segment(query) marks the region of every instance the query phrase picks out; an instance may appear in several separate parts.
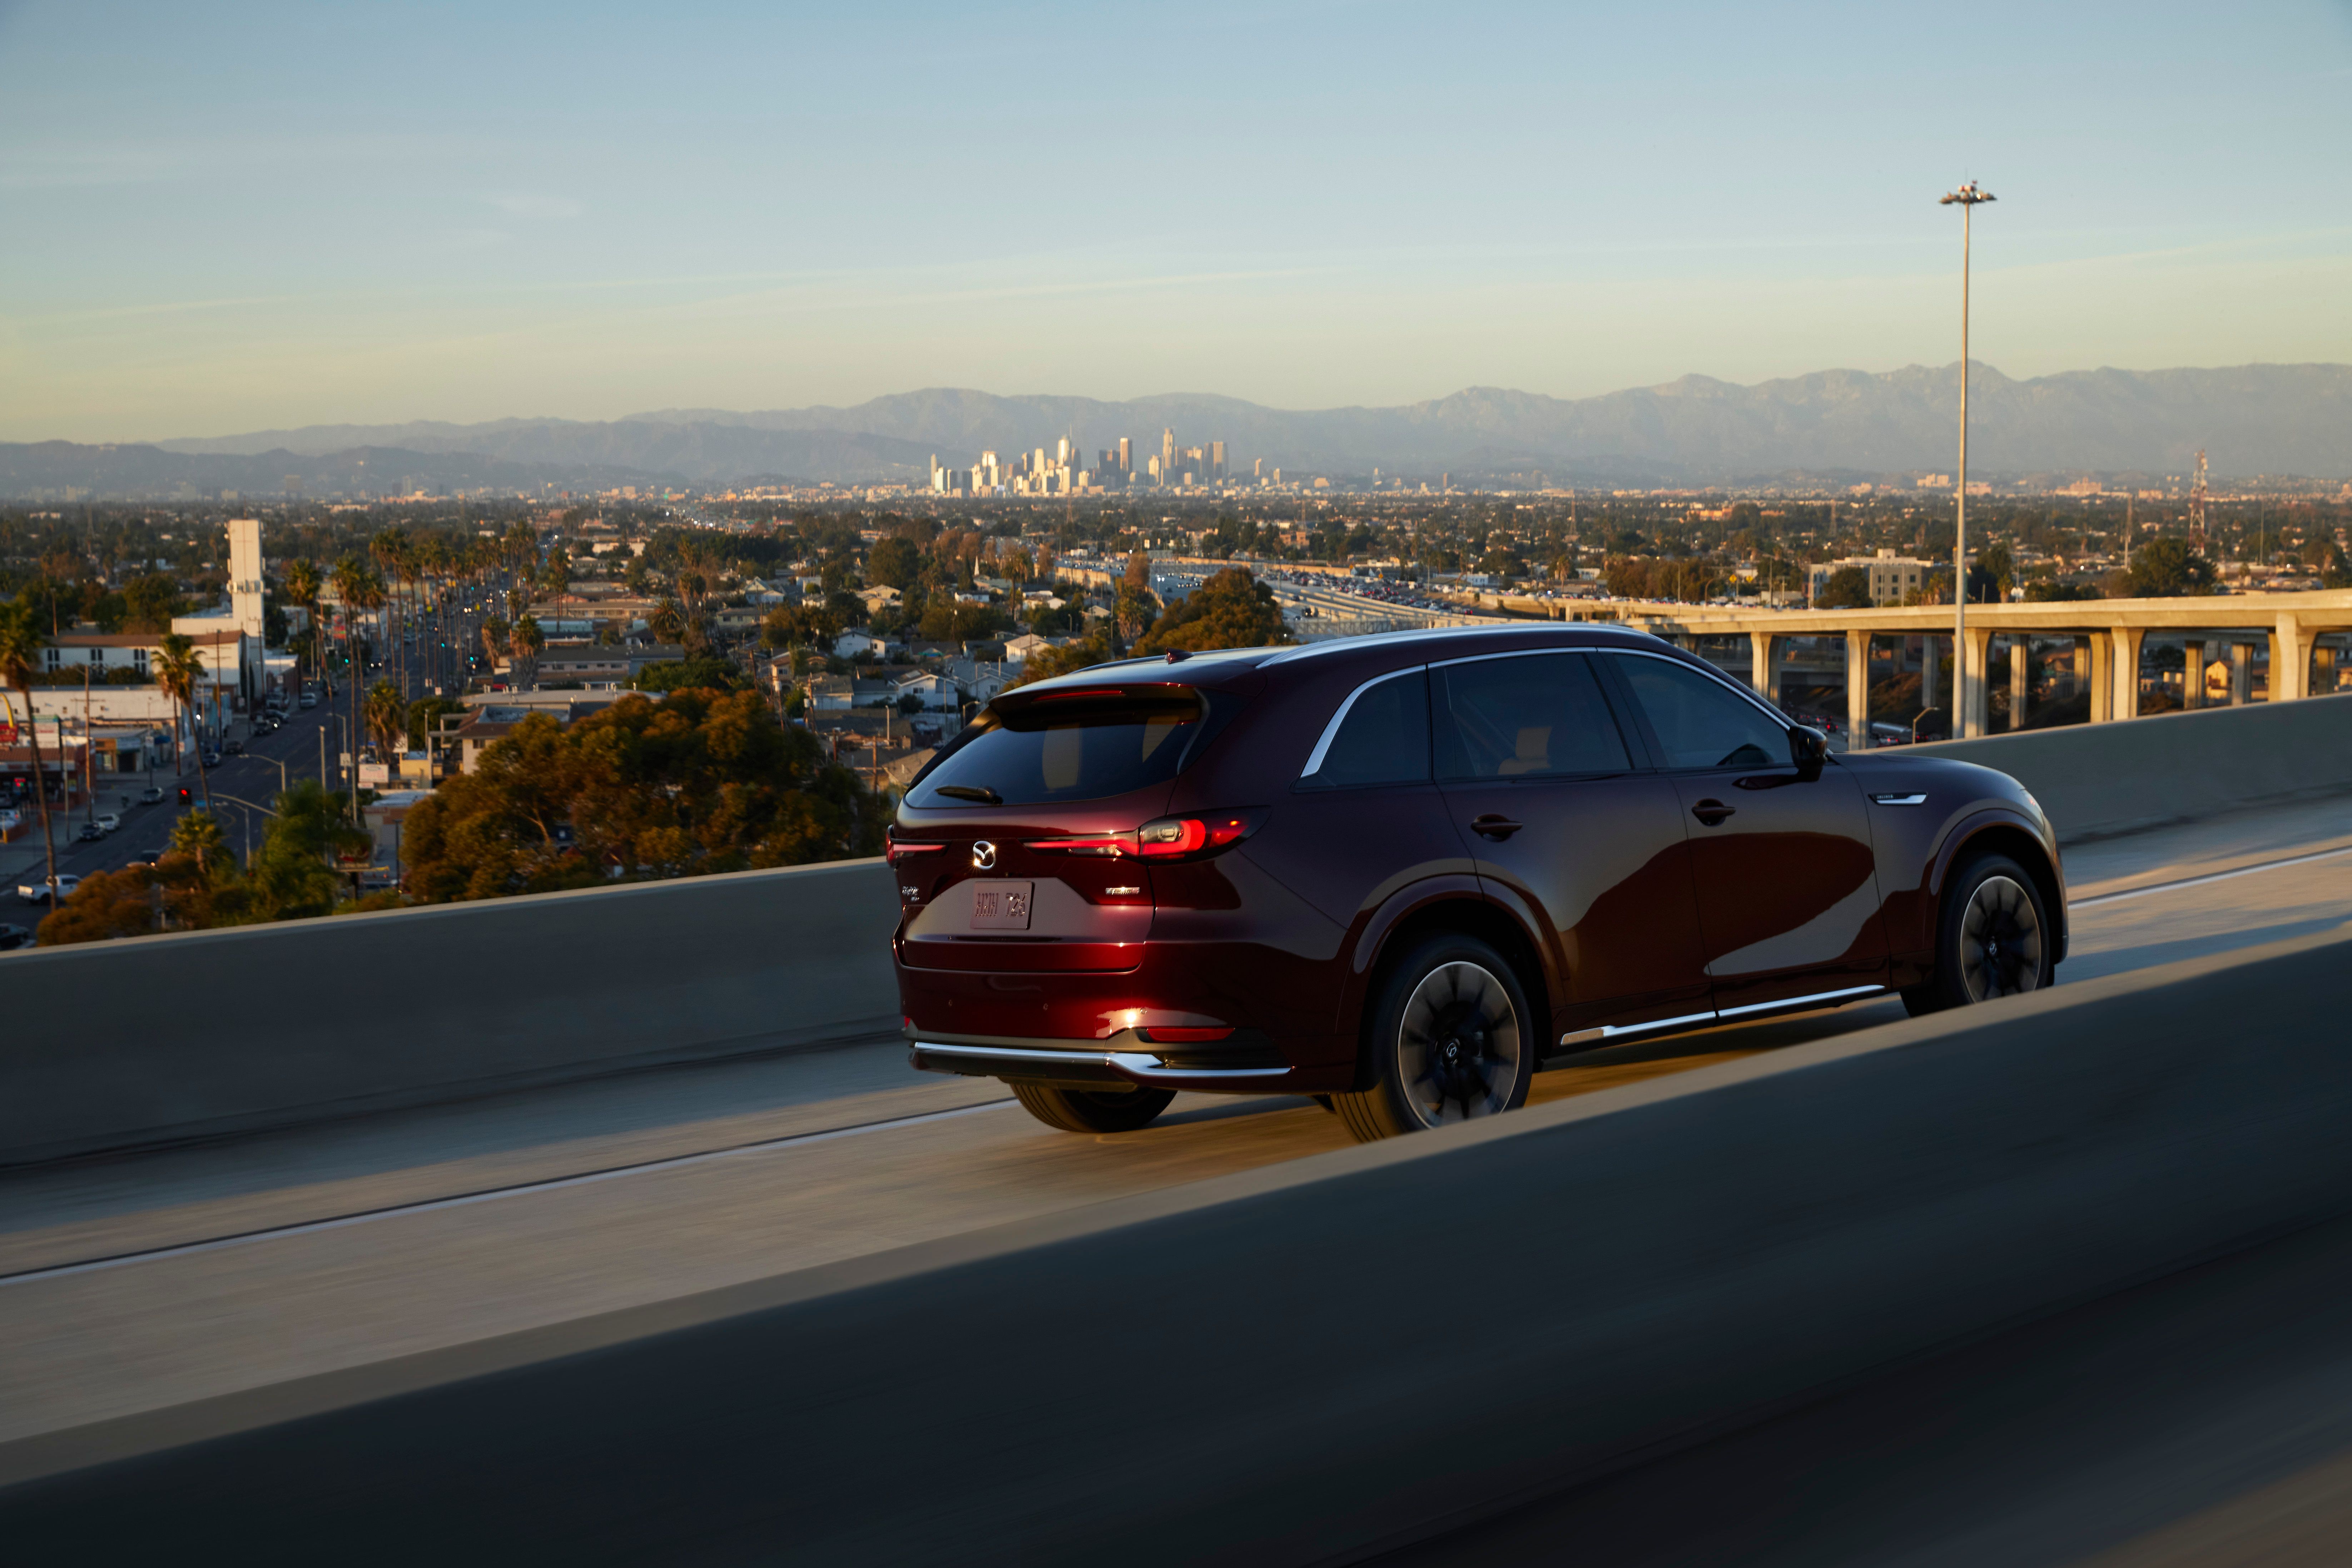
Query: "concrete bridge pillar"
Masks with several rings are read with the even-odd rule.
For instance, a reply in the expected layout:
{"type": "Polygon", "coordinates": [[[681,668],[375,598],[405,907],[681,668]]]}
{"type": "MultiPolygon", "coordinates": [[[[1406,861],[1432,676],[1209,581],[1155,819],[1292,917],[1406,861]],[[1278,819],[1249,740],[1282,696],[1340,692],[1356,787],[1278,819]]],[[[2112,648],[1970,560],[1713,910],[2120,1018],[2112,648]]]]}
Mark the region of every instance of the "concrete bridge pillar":
{"type": "Polygon", "coordinates": [[[2308,684],[2303,687],[2301,695],[2321,694],[2326,695],[2334,694],[2337,689],[2337,669],[2336,650],[2332,647],[2314,645],[2310,653],[2308,684]]]}
{"type": "Polygon", "coordinates": [[[1776,708],[1780,706],[1780,646],[1783,639],[1769,633],[1751,632],[1752,683],[1759,695],[1776,708]]]}
{"type": "MultiPolygon", "coordinates": [[[[2315,632],[2305,630],[2293,613],[2281,613],[2269,637],[2270,669],[2268,697],[2269,701],[2295,700],[2309,695],[2314,687],[2310,678],[2315,658],[2315,632]]],[[[2332,668],[2325,689],[2333,689],[2332,668]]]]}
{"type": "Polygon", "coordinates": [[[2010,689],[2009,728],[2011,731],[2025,730],[2031,695],[2030,675],[2032,654],[2032,637],[2026,634],[2010,637],[2010,689]]]}
{"type": "Polygon", "coordinates": [[[1870,743],[1869,724],[1869,666],[1871,637],[1867,631],[1849,630],[1845,633],[1848,749],[1853,751],[1866,749],[1870,743]]]}
{"type": "Polygon", "coordinates": [[[2114,647],[2110,638],[2095,635],[2076,637],[2075,668],[2078,689],[2088,690],[2089,723],[2107,723],[2115,718],[2116,680],[2113,672],[2114,647]]]}
{"type": "Polygon", "coordinates": [[[2234,641],[2230,645],[2231,681],[2230,706],[2246,705],[2251,702],[2252,645],[2244,641],[2234,641]]]}
{"type": "Polygon", "coordinates": [[[1972,628],[1966,632],[1967,646],[1963,653],[1967,676],[1965,682],[1955,682],[1966,691],[1968,711],[1960,717],[1960,737],[1978,738],[1988,733],[1990,704],[1987,672],[1989,668],[1991,630],[1972,628]]]}
{"type": "Polygon", "coordinates": [[[2126,626],[2111,628],[2113,678],[2111,720],[2126,720],[2137,717],[2139,705],[2139,671],[2141,650],[2146,633],[2143,629],[2126,626]]]}
{"type": "Polygon", "coordinates": [[[1924,635],[1920,637],[1921,703],[1924,710],[1941,707],[1941,674],[1938,662],[1936,637],[1924,635]]]}

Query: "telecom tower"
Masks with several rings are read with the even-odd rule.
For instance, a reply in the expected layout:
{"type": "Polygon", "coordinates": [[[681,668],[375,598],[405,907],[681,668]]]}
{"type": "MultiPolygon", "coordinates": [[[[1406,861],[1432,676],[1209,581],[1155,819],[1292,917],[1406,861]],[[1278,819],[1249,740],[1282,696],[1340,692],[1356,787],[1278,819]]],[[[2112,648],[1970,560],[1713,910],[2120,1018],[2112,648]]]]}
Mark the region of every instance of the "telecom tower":
{"type": "Polygon", "coordinates": [[[2201,554],[2206,549],[2207,526],[2206,509],[2208,495],[2208,465],[2206,452],[2200,448],[2197,453],[2192,489],[2190,494],[2189,521],[2191,549],[2201,554]]]}

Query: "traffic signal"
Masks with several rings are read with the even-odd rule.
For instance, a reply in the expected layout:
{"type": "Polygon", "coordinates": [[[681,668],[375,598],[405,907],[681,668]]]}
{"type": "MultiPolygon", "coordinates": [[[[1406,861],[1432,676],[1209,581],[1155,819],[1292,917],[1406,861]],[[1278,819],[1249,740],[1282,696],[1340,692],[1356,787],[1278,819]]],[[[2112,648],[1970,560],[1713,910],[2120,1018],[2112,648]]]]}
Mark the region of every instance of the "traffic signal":
{"type": "Polygon", "coordinates": [[[187,786],[180,786],[177,791],[179,804],[184,806],[189,805],[192,802],[192,789],[187,786]]]}

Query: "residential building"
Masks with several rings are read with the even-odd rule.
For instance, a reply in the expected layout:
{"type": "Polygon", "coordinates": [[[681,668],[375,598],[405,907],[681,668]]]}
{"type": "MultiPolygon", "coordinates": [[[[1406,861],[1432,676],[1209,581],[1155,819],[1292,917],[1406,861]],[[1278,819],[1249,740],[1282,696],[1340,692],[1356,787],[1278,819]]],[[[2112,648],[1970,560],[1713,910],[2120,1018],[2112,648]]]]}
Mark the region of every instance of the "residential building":
{"type": "Polygon", "coordinates": [[[1874,556],[1846,558],[1809,566],[1808,602],[1817,598],[1832,574],[1848,566],[1864,570],[1869,576],[1871,603],[1875,605],[1902,604],[1906,595],[1923,587],[1928,573],[1940,567],[1940,563],[1897,556],[1892,549],[1879,549],[1874,556]]]}

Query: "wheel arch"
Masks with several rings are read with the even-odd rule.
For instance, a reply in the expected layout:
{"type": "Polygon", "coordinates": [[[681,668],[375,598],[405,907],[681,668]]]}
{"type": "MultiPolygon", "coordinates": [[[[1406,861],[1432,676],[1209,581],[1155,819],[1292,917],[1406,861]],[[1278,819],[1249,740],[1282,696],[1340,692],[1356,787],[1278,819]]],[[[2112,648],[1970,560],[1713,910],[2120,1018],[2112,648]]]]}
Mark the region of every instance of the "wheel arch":
{"type": "Polygon", "coordinates": [[[1375,931],[1368,931],[1358,950],[1360,961],[1349,997],[1350,1017],[1343,1021],[1342,1033],[1356,1039],[1359,1088],[1367,1064],[1368,1004],[1373,983],[1394,955],[1414,942],[1432,932],[1452,932],[1476,937],[1493,946],[1510,966],[1535,1016],[1528,1022],[1539,1045],[1549,1039],[1552,1016],[1552,988],[1536,941],[1511,912],[1473,889],[1454,889],[1413,903],[1375,931]]]}
{"type": "Polygon", "coordinates": [[[1940,945],[1943,899],[1953,876],[1963,863],[1983,854],[2004,854],[2025,868],[2033,880],[2057,936],[2055,963],[2063,963],[2070,944],[2070,926],[2065,905],[2063,881],[2052,853],[2036,832],[2023,823],[2004,816],[1988,815],[1965,825],[1950,837],[1938,866],[1933,887],[1937,923],[1935,938],[1940,945]]]}

